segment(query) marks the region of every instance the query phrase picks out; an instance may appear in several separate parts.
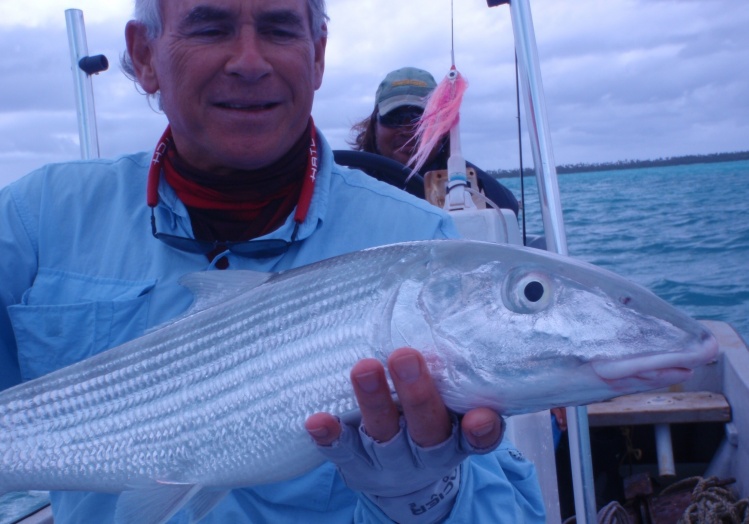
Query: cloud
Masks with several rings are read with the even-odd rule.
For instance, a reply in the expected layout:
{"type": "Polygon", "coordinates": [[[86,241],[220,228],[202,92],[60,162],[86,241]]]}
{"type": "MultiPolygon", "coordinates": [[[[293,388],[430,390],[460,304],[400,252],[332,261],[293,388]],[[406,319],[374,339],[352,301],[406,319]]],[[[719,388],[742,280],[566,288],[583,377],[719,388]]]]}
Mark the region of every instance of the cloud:
{"type": "MultiPolygon", "coordinates": [[[[749,3],[732,0],[580,0],[569,4],[551,0],[530,0],[556,163],[598,162],[746,150],[749,133],[749,70],[743,65],[749,44],[749,3]]],[[[330,29],[323,86],[317,93],[312,115],[334,148],[346,148],[351,124],[372,112],[376,87],[388,71],[407,65],[426,68],[440,81],[450,67],[450,0],[328,0],[330,29]]],[[[57,0],[34,0],[33,4],[13,2],[0,3],[0,73],[3,79],[0,100],[0,187],[44,162],[74,159],[80,155],[64,15],[57,0]]],[[[488,9],[485,0],[459,0],[455,2],[455,58],[458,67],[470,83],[462,107],[461,130],[466,158],[486,169],[518,167],[513,34],[508,5],[488,9]]],[[[90,54],[104,53],[110,60],[110,70],[93,78],[102,156],[110,156],[152,148],[166,123],[121,73],[116,61],[124,49],[123,29],[132,8],[130,0],[87,0],[78,3],[84,9],[90,54]]],[[[524,138],[525,166],[532,164],[527,142],[524,138]]]]}
{"type": "MultiPolygon", "coordinates": [[[[66,7],[61,5],[60,0],[33,0],[33,3],[8,0],[0,4],[0,27],[17,27],[38,28],[65,27],[66,7]]],[[[127,20],[132,11],[133,3],[129,0],[108,0],[104,2],[100,0],[76,0],[74,8],[83,12],[86,23],[90,25],[113,20],[127,20]]]]}
{"type": "MultiPolygon", "coordinates": [[[[0,74],[3,80],[0,102],[0,166],[0,187],[43,164],[81,158],[74,91],[66,31],[63,24],[6,27],[0,33],[0,48],[6,50],[0,61],[0,74]]],[[[87,27],[90,54],[105,54],[110,60],[110,70],[92,78],[101,152],[103,156],[115,156],[130,151],[151,148],[165,124],[165,118],[150,111],[143,97],[119,70],[118,57],[124,49],[123,20],[109,20],[87,27]]]]}

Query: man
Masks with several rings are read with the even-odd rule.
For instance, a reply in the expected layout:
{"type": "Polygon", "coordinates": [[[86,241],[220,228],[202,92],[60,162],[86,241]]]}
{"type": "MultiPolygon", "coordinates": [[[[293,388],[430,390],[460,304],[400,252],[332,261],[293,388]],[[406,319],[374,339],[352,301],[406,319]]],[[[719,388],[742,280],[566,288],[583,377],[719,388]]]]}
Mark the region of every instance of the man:
{"type": "MultiPolygon", "coordinates": [[[[177,2],[136,1],[136,20],[127,23],[125,67],[149,95],[156,96],[170,123],[152,155],[142,153],[108,161],[79,162],[45,167],[0,192],[0,338],[0,388],[31,379],[131,339],[181,313],[192,299],[176,282],[187,272],[224,269],[283,270],[365,247],[407,240],[455,236],[453,225],[441,211],[388,186],[334,164],[331,151],[310,120],[313,96],[322,81],[326,40],[324,0],[184,0],[177,2]]],[[[352,383],[362,411],[362,429],[346,427],[330,414],[312,414],[305,426],[321,451],[340,465],[328,463],[293,481],[233,490],[206,515],[204,522],[430,522],[449,517],[512,522],[543,519],[533,467],[498,445],[504,428],[498,414],[486,409],[471,410],[460,421],[446,411],[419,352],[404,347],[388,363],[402,406],[403,418],[390,397],[382,364],[364,359],[352,369],[352,383]],[[392,453],[392,442],[406,443],[413,450],[386,468],[373,463],[374,458],[392,453]],[[362,444],[370,447],[374,455],[352,460],[362,444]]],[[[56,522],[112,522],[119,494],[65,492],[51,494],[56,522]]],[[[148,517],[151,500],[129,511],[148,517]]],[[[190,515],[183,509],[172,521],[185,522],[190,515]]]]}

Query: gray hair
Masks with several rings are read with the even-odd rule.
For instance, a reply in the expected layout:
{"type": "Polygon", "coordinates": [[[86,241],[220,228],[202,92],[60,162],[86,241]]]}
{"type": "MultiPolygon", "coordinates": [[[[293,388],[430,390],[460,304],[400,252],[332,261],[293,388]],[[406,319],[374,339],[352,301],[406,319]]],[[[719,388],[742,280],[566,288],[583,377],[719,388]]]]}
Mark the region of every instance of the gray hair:
{"type": "MultiPolygon", "coordinates": [[[[142,24],[146,29],[146,34],[148,38],[152,40],[161,35],[163,29],[160,6],[160,0],[135,0],[134,19],[142,24]]],[[[314,40],[327,36],[325,25],[329,18],[326,12],[326,7],[325,0],[307,0],[312,36],[314,40]]],[[[134,67],[129,53],[127,51],[122,54],[120,61],[121,67],[126,76],[137,83],[134,67]]]]}

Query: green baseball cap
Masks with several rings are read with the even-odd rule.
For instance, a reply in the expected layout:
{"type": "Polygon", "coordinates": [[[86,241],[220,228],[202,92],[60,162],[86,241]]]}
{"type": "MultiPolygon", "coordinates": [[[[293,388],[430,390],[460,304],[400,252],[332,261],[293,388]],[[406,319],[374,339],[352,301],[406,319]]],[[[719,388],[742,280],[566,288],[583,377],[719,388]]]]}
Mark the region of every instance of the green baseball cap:
{"type": "Polygon", "coordinates": [[[380,84],[376,93],[376,104],[379,114],[384,115],[397,108],[404,106],[415,106],[423,109],[426,105],[428,95],[434,90],[437,85],[436,81],[430,73],[424,70],[412,67],[405,67],[400,69],[390,72],[380,84]]]}

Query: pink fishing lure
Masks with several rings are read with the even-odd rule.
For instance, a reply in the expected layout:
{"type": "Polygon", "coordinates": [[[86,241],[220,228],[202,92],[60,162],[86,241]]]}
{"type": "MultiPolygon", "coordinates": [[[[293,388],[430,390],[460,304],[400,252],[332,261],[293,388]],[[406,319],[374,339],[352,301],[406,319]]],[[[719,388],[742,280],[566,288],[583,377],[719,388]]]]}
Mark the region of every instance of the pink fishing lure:
{"type": "Polygon", "coordinates": [[[418,172],[423,166],[434,148],[459,120],[459,112],[464,92],[467,88],[467,82],[453,65],[449,72],[430,95],[422,117],[417,127],[413,140],[417,141],[418,145],[416,151],[409,161],[409,165],[413,167],[414,172],[418,172]]]}

